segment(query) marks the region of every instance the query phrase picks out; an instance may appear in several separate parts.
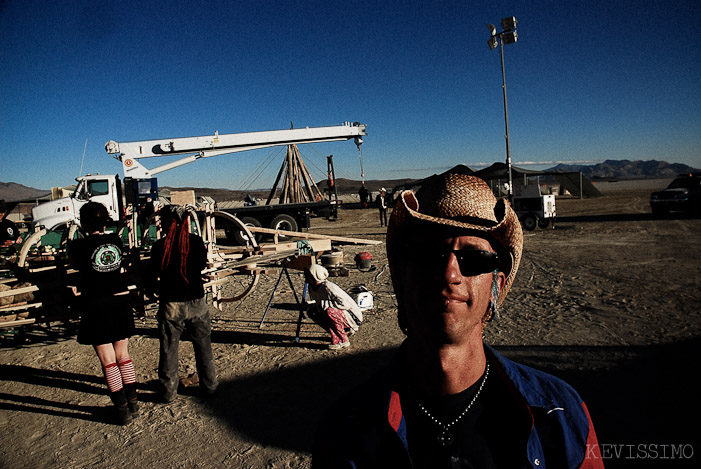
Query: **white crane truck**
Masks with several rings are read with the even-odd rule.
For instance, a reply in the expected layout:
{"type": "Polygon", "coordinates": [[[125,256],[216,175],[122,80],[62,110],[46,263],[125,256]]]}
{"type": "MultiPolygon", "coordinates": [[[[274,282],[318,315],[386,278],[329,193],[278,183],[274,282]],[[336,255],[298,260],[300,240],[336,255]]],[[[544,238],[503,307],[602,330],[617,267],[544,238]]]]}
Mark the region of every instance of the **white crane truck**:
{"type": "MultiPolygon", "coordinates": [[[[110,140],[105,146],[106,151],[122,163],[124,175],[124,192],[118,175],[88,175],[77,178],[78,184],[71,197],[54,200],[35,207],[32,212],[34,228],[42,226],[49,230],[73,221],[79,224],[79,211],[81,206],[90,201],[102,202],[107,208],[113,221],[123,220],[126,215],[125,205],[132,205],[137,212],[148,212],[158,198],[158,186],[155,174],[208,157],[270,147],[309,143],[354,140],[359,150],[367,125],[347,122],[340,126],[312,127],[221,135],[217,132],[209,136],[177,138],[122,142],[110,140]],[[138,161],[148,158],[189,155],[177,160],[149,170],[138,161]]],[[[247,206],[223,210],[241,219],[244,224],[293,231],[309,227],[310,217],[314,215],[335,213],[337,201],[325,199],[313,202],[285,204],[247,206]]]]}
{"type": "MultiPolygon", "coordinates": [[[[113,221],[121,223],[120,232],[128,235],[130,260],[124,273],[135,281],[129,291],[135,308],[145,315],[145,305],[154,300],[145,297],[140,279],[144,272],[143,263],[149,255],[142,248],[144,228],[156,228],[147,217],[155,209],[158,198],[158,186],[155,175],[163,171],[211,156],[269,147],[318,142],[340,141],[354,139],[359,149],[367,126],[356,123],[346,123],[340,126],[295,129],[199,137],[127,142],[108,141],[105,150],[123,163],[124,181],[117,175],[87,175],[78,178],[78,185],[71,196],[42,204],[34,208],[34,232],[27,237],[4,273],[11,275],[2,281],[13,290],[0,292],[0,296],[5,301],[10,298],[10,306],[3,309],[5,314],[0,320],[0,328],[31,324],[39,317],[48,322],[53,318],[63,317],[73,309],[75,288],[65,288],[74,284],[75,271],[68,268],[64,254],[68,243],[78,235],[80,207],[89,201],[98,201],[106,206],[113,221]],[[138,159],[171,155],[190,155],[176,161],[151,169],[145,168],[138,159]],[[30,311],[40,309],[41,313],[29,318],[30,311]],[[24,294],[31,294],[33,298],[23,299],[24,294]]],[[[206,287],[212,294],[213,305],[219,308],[226,302],[240,300],[252,291],[264,269],[258,265],[296,257],[302,253],[296,242],[275,242],[262,249],[243,220],[252,219],[264,226],[283,224],[278,230],[305,225],[311,212],[332,206],[333,200],[309,203],[243,207],[229,211],[218,210],[209,203],[200,210],[191,209],[198,215],[193,222],[207,244],[209,262],[206,287]],[[214,217],[246,236],[242,247],[217,246],[217,228],[214,217]],[[236,281],[224,287],[224,283],[235,276],[236,281]]],[[[305,247],[321,252],[332,249],[329,237],[309,235],[305,247]]],[[[366,241],[341,238],[345,242],[366,241]]]]}

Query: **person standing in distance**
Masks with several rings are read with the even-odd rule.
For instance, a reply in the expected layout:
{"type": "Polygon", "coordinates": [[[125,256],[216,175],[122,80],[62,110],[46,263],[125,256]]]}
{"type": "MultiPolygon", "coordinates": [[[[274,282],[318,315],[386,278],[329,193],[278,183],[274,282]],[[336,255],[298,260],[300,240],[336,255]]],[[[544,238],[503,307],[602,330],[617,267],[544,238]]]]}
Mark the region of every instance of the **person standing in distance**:
{"type": "Polygon", "coordinates": [[[68,248],[69,263],[79,271],[79,308],[81,316],[77,338],[78,343],[92,345],[100,361],[113,404],[117,407],[119,422],[123,425],[132,421],[133,417],[138,416],[138,403],[135,368],[128,350],[128,340],[135,332],[132,307],[129,302],[128,283],[121,267],[125,266],[123,248],[120,238],[114,233],[105,233],[105,227],[109,220],[109,214],[104,205],[96,202],[88,202],[80,208],[81,225],[86,237],[77,239],[71,242],[68,248]]]}
{"type": "Polygon", "coordinates": [[[178,367],[179,361],[178,354],[180,338],[184,331],[188,332],[192,340],[201,393],[206,397],[215,394],[218,385],[211,343],[211,316],[205,296],[202,273],[207,264],[207,251],[201,237],[189,232],[191,212],[182,206],[170,205],[161,210],[161,225],[167,236],[154,243],[151,253],[152,270],[158,278],[159,309],[157,314],[160,348],[158,372],[161,389],[161,397],[166,402],[171,402],[175,399],[179,382],[178,367]]]}
{"type": "Polygon", "coordinates": [[[7,214],[7,207],[4,199],[0,199],[0,247],[11,247],[15,244],[21,244],[22,238],[18,229],[14,222],[6,218],[7,214]]]}
{"type": "Polygon", "coordinates": [[[379,210],[380,226],[387,226],[387,209],[386,190],[384,187],[380,189],[380,193],[377,196],[375,202],[379,210]]]}

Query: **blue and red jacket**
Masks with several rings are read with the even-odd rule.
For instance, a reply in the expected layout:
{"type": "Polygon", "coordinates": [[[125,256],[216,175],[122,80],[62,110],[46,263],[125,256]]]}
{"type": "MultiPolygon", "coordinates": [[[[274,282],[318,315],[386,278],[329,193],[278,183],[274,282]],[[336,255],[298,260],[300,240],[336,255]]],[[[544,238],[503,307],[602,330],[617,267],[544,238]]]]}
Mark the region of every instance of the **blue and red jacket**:
{"type": "MultiPolygon", "coordinates": [[[[530,431],[525,452],[531,467],[539,469],[548,468],[604,468],[592,421],[585,404],[574,389],[559,378],[507,359],[485,344],[485,351],[500,382],[509,389],[515,403],[524,407],[530,417],[530,431]]],[[[399,363],[395,363],[354,391],[337,406],[321,424],[314,446],[312,463],[314,468],[352,468],[375,467],[413,468],[406,435],[406,422],[404,418],[395,374],[400,368],[399,363]]]]}

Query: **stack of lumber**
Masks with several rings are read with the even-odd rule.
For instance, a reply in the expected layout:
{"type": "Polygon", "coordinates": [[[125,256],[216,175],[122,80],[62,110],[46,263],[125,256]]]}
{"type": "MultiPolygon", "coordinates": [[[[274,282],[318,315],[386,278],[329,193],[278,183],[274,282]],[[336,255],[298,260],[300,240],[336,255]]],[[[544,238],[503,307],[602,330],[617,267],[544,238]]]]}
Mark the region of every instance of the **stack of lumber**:
{"type": "Polygon", "coordinates": [[[314,181],[301,157],[297,145],[288,145],[285,159],[276,179],[265,205],[269,205],[276,191],[281,176],[283,180],[282,187],[279,199],[279,204],[294,203],[300,203],[320,201],[323,197],[321,192],[314,181]]]}
{"type": "Polygon", "coordinates": [[[33,292],[38,291],[37,287],[27,282],[20,282],[15,278],[4,278],[0,280],[0,328],[14,327],[35,322],[34,318],[28,318],[30,310],[41,306],[40,302],[33,302],[34,298],[33,292]]]}

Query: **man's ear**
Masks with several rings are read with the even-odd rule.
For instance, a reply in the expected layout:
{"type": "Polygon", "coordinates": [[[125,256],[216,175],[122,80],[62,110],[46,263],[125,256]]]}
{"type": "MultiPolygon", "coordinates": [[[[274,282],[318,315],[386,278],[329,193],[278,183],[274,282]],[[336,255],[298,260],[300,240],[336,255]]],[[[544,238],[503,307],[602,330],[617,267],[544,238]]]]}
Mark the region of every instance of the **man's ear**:
{"type": "Polygon", "coordinates": [[[499,291],[499,295],[500,294],[506,284],[506,276],[503,272],[499,271],[498,274],[498,278],[497,283],[499,291]]]}

